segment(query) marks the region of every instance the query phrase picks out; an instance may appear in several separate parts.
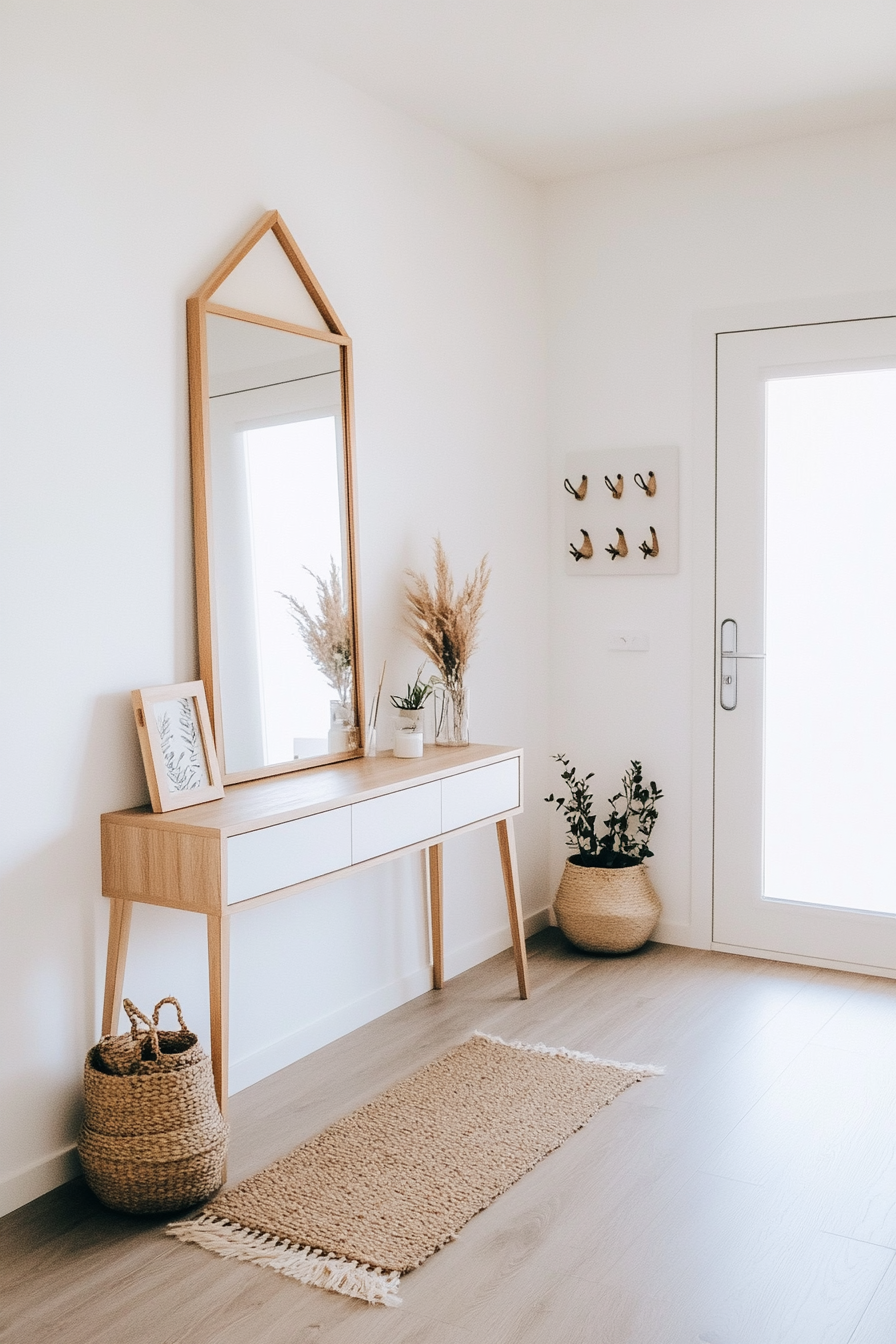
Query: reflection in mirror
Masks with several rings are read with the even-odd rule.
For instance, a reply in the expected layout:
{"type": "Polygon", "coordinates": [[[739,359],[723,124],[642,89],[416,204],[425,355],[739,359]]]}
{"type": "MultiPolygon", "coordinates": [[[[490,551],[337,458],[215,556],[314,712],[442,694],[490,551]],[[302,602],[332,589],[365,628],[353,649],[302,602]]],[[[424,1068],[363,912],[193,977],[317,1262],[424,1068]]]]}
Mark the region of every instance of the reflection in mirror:
{"type": "Polygon", "coordinates": [[[233,774],[354,749],[358,744],[350,591],[342,383],[339,344],[247,321],[207,313],[212,541],[212,590],[217,629],[218,681],[225,771],[233,774]]]}

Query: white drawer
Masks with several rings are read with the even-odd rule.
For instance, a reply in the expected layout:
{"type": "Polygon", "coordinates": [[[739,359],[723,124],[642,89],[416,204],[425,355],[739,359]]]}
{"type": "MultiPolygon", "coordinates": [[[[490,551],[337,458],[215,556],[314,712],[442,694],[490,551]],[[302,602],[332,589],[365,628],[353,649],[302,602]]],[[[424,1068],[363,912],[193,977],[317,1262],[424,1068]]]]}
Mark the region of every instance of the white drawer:
{"type": "Polygon", "coordinates": [[[352,827],[350,807],[343,807],[231,837],[227,841],[227,879],[228,905],[350,866],[352,861],[352,827]]]}
{"type": "Polygon", "coordinates": [[[441,830],[441,785],[439,781],[409,788],[352,805],[352,859],[355,864],[438,835],[441,830]]]}
{"type": "Polygon", "coordinates": [[[448,777],[442,781],[442,829],[447,832],[470,824],[481,819],[517,808],[520,803],[519,772],[519,759],[513,759],[448,777]]]}

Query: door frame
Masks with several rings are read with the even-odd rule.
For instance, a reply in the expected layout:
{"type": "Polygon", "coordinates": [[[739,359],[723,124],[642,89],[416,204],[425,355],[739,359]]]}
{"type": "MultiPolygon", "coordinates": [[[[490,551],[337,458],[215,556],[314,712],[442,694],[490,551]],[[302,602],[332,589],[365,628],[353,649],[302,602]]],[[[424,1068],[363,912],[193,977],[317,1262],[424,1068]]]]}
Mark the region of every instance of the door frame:
{"type": "Polygon", "coordinates": [[[896,974],[873,967],[730,945],[713,940],[713,857],[714,811],[716,663],[716,392],[716,350],[718,334],[741,331],[896,316],[896,289],[870,293],[809,298],[707,310],[695,314],[693,325],[693,425],[691,469],[692,641],[691,913],[689,925],[675,927],[676,941],[684,945],[768,959],[896,978],[896,974]]]}

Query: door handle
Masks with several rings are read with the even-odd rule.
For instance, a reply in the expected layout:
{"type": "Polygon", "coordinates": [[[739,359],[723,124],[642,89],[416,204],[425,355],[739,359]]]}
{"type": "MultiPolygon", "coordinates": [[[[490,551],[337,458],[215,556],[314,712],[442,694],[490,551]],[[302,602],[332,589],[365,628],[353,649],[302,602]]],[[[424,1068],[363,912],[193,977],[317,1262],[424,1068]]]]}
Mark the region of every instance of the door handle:
{"type": "Polygon", "coordinates": [[[720,705],[725,710],[734,710],[737,705],[737,662],[742,659],[753,660],[764,660],[765,653],[753,653],[739,652],[737,648],[737,623],[732,619],[724,619],[721,625],[721,646],[720,650],[721,666],[720,689],[720,705]]]}

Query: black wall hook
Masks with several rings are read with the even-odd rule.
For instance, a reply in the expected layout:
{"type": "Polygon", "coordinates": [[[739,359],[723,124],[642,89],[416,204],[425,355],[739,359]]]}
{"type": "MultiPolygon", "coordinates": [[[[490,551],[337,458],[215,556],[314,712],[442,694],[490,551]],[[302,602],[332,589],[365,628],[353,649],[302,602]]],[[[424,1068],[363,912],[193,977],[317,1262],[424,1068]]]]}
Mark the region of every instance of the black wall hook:
{"type": "Polygon", "coordinates": [[[579,549],[571,542],[569,552],[577,562],[582,559],[590,559],[593,555],[593,545],[587,531],[581,529],[583,540],[579,549]]]}
{"type": "Polygon", "coordinates": [[[588,476],[583,474],[580,486],[577,488],[571,484],[567,477],[564,481],[564,487],[576,500],[580,502],[584,500],[587,494],[588,476]]]}
{"type": "Polygon", "coordinates": [[[659,554],[659,545],[656,532],[652,525],[649,529],[651,536],[651,545],[646,540],[641,542],[639,548],[644,558],[656,558],[659,554]]]}
{"type": "Polygon", "coordinates": [[[615,545],[611,543],[605,549],[613,561],[617,558],[625,558],[628,554],[628,546],[622,529],[616,527],[617,541],[615,545]]]}

